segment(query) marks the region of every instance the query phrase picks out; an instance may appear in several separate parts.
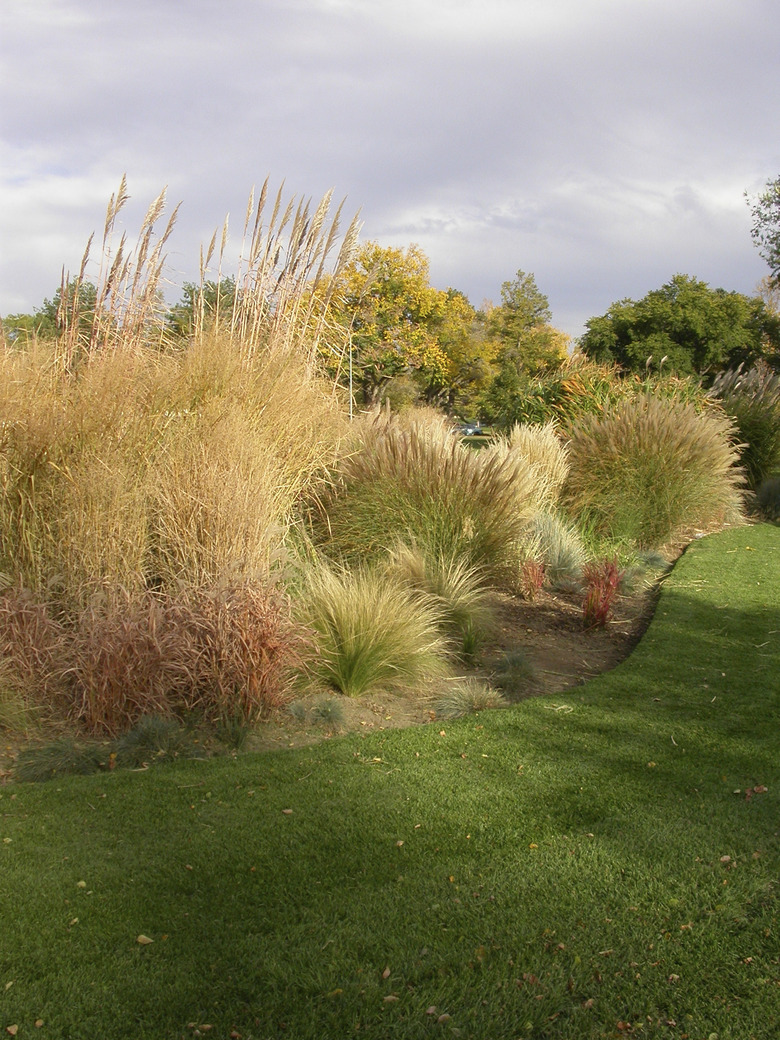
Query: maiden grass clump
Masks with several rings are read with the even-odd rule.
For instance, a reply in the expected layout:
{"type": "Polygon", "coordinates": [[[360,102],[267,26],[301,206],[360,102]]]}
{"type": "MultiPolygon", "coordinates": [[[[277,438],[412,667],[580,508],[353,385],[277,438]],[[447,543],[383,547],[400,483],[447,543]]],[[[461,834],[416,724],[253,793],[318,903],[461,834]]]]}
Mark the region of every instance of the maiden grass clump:
{"type": "Polygon", "coordinates": [[[693,528],[706,528],[742,520],[742,471],[738,468],[739,454],[733,443],[735,431],[732,421],[715,408],[699,414],[692,404],[645,395],[621,402],[596,416],[584,416],[570,429],[570,470],[564,492],[564,502],[573,516],[596,534],[644,548],[657,548],[693,528]]]}
{"type": "Polygon", "coordinates": [[[304,658],[305,673],[320,686],[336,690],[348,696],[359,696],[375,688],[385,689],[402,687],[414,689],[448,673],[447,644],[441,633],[443,615],[439,605],[398,581],[390,580],[385,572],[364,565],[351,570],[333,568],[323,562],[310,571],[297,615],[313,632],[314,646],[304,658]]]}
{"type": "MultiPolygon", "coordinates": [[[[148,713],[201,712],[211,722],[236,716],[252,720],[286,698],[283,676],[298,647],[287,604],[275,591],[303,494],[313,494],[338,455],[347,422],[332,387],[318,376],[318,350],[334,274],[348,261],[356,245],[357,224],[350,225],[336,254],[339,213],[328,223],[329,195],[315,208],[268,196],[267,184],[248,208],[233,304],[207,312],[204,302],[217,235],[201,258],[201,282],[188,339],[172,341],[162,322],[158,299],[164,262],[163,248],[176,214],[161,233],[155,230],[164,209],[164,194],[154,201],[145,218],[134,252],[110,242],[118,215],[128,198],[124,179],[107,210],[94,308],[84,310],[89,245],[76,279],[63,278],[56,340],[1,345],[0,367],[0,573],[11,590],[0,603],[0,625],[8,703],[28,698],[56,705],[91,731],[114,734],[148,713]]],[[[216,257],[219,285],[227,237],[226,227],[216,257]]]]}
{"type": "Polygon", "coordinates": [[[331,553],[353,559],[382,556],[399,541],[417,545],[433,558],[462,559],[496,580],[512,565],[513,547],[520,538],[531,507],[532,472],[510,458],[467,449],[452,432],[445,418],[421,422],[381,413],[367,418],[358,426],[356,447],[338,465],[336,486],[320,502],[314,529],[316,539],[331,553]]]}

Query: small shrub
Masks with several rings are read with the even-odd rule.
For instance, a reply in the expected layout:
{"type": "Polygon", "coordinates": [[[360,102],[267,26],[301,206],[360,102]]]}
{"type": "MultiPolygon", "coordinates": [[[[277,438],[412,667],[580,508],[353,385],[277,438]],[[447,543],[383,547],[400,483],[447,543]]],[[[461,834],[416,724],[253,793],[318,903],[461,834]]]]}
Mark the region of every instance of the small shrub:
{"type": "Polygon", "coordinates": [[[180,758],[202,758],[206,756],[203,747],[195,741],[192,734],[175,719],[155,716],[148,716],[141,719],[117,740],[114,753],[117,767],[140,768],[153,764],[173,761],[180,758]]]}
{"type": "Polygon", "coordinates": [[[598,562],[587,564],[583,570],[583,574],[586,584],[586,593],[583,606],[584,624],[589,628],[601,627],[605,626],[615,600],[619,593],[624,575],[616,560],[606,559],[598,562]]]}
{"type": "Polygon", "coordinates": [[[310,716],[314,724],[324,726],[336,731],[340,730],[344,727],[346,720],[346,713],[343,702],[335,697],[323,697],[315,700],[312,704],[310,710],[310,716]]]}
{"type": "Polygon", "coordinates": [[[570,468],[564,495],[566,506],[581,523],[592,528],[595,534],[644,548],[659,547],[694,527],[709,527],[742,520],[742,472],[737,468],[738,454],[732,443],[734,428],[732,422],[713,408],[700,415],[692,404],[643,396],[622,402],[598,416],[585,416],[571,429],[570,468]]]}
{"type": "Polygon", "coordinates": [[[773,476],[764,480],[758,490],[756,497],[756,504],[762,515],[769,520],[780,521],[780,476],[773,476]]]}
{"type": "Polygon", "coordinates": [[[547,580],[556,588],[575,586],[579,583],[587,555],[582,539],[576,527],[562,519],[558,514],[548,510],[541,510],[534,514],[530,524],[530,531],[540,560],[544,565],[547,580]]]}
{"type": "Polygon", "coordinates": [[[508,703],[501,693],[482,680],[474,678],[459,678],[448,683],[445,691],[432,704],[437,718],[448,719],[461,718],[470,714],[486,710],[506,707],[508,703]]]}
{"type": "Polygon", "coordinates": [[[308,714],[308,708],[305,700],[296,699],[286,705],[286,711],[296,722],[303,723],[306,721],[308,714]]]}
{"type": "Polygon", "coordinates": [[[505,695],[510,700],[519,700],[537,691],[539,684],[538,679],[533,665],[522,650],[512,650],[506,652],[491,676],[492,685],[505,695]]]}
{"type": "Polygon", "coordinates": [[[414,686],[446,673],[448,668],[445,656],[446,642],[441,634],[442,612],[433,602],[378,571],[362,566],[353,571],[335,571],[323,563],[311,571],[299,616],[313,630],[316,646],[306,661],[307,671],[315,680],[348,696],[358,696],[375,687],[414,686]]]}

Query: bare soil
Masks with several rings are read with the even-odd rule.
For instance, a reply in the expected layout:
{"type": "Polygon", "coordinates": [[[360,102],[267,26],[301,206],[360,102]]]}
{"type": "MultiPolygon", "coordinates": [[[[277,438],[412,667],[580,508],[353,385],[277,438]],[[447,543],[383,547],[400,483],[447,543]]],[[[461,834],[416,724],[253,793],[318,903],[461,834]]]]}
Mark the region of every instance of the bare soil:
{"type": "MultiPolygon", "coordinates": [[[[620,596],[605,627],[587,630],[583,625],[582,594],[540,591],[531,602],[518,596],[496,594],[494,604],[498,620],[498,630],[495,640],[484,649],[477,667],[470,673],[489,678],[507,652],[520,651],[534,669],[535,683],[527,696],[551,696],[610,670],[629,656],[649,624],[657,601],[658,584],[654,583],[620,596]]],[[[302,746],[348,732],[370,732],[438,722],[432,701],[390,692],[359,699],[339,698],[340,724],[298,722],[286,712],[256,730],[248,742],[252,750],[302,746]]],[[[313,704],[317,698],[313,696],[308,701],[313,704]]]]}

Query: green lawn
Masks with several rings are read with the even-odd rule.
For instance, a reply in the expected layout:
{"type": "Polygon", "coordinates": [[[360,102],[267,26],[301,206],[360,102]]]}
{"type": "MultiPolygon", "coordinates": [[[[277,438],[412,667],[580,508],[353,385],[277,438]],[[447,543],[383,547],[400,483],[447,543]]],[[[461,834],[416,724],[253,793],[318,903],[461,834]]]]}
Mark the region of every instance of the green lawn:
{"type": "Polygon", "coordinates": [[[780,1035],[780,734],[780,527],[765,525],[729,531],[692,544],[665,584],[655,619],[634,656],[614,671],[572,692],[457,722],[335,740],[307,750],[252,755],[0,789],[0,1032],[17,1025],[19,1038],[174,1038],[200,1035],[223,1038],[509,1038],[663,1037],[696,1040],[772,1040],[780,1035]]]}

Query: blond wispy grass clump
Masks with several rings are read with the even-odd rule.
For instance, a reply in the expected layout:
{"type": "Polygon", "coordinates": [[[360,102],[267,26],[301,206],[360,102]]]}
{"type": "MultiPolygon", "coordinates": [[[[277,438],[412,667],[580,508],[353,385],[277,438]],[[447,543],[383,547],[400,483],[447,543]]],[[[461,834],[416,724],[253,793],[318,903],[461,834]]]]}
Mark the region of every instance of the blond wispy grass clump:
{"type": "Polygon", "coordinates": [[[426,600],[398,581],[388,580],[386,572],[361,566],[352,571],[337,570],[322,563],[309,571],[297,615],[314,632],[315,648],[306,661],[306,672],[315,683],[350,696],[358,696],[374,688],[387,689],[402,687],[413,690],[448,672],[447,643],[441,632],[442,612],[432,599],[426,600]]]}
{"type": "Polygon", "coordinates": [[[571,430],[570,451],[570,470],[565,489],[565,502],[573,514],[598,534],[646,548],[657,548],[690,529],[712,527],[727,522],[738,522],[742,517],[742,472],[738,467],[739,456],[734,444],[735,424],[714,408],[700,415],[692,404],[644,395],[618,403],[597,416],[583,416],[571,430]]]}
{"type": "Polygon", "coordinates": [[[331,552],[356,558],[384,555],[400,541],[416,545],[432,558],[461,559],[481,569],[488,578],[499,578],[510,564],[512,553],[531,508],[530,497],[518,492],[518,481],[526,481],[529,491],[533,481],[530,471],[524,476],[510,459],[470,450],[455,436],[444,418],[422,421],[380,413],[366,419],[357,427],[358,445],[339,463],[335,488],[322,501],[316,534],[331,552]],[[517,507],[526,497],[529,511],[517,507]]]}
{"type": "Polygon", "coordinates": [[[391,552],[387,567],[388,574],[434,601],[441,610],[445,632],[456,641],[462,657],[471,658],[476,654],[484,641],[495,629],[496,619],[483,573],[463,559],[450,560],[440,556],[432,557],[417,547],[400,544],[391,552]]]}
{"type": "MultiPolygon", "coordinates": [[[[483,450],[485,455],[511,459],[523,478],[517,480],[517,495],[529,496],[535,509],[554,506],[557,502],[568,472],[568,449],[555,421],[550,421],[544,424],[516,424],[506,437],[499,437],[483,450]]],[[[518,503],[523,512],[527,510],[527,503],[523,501],[518,503]]]]}

